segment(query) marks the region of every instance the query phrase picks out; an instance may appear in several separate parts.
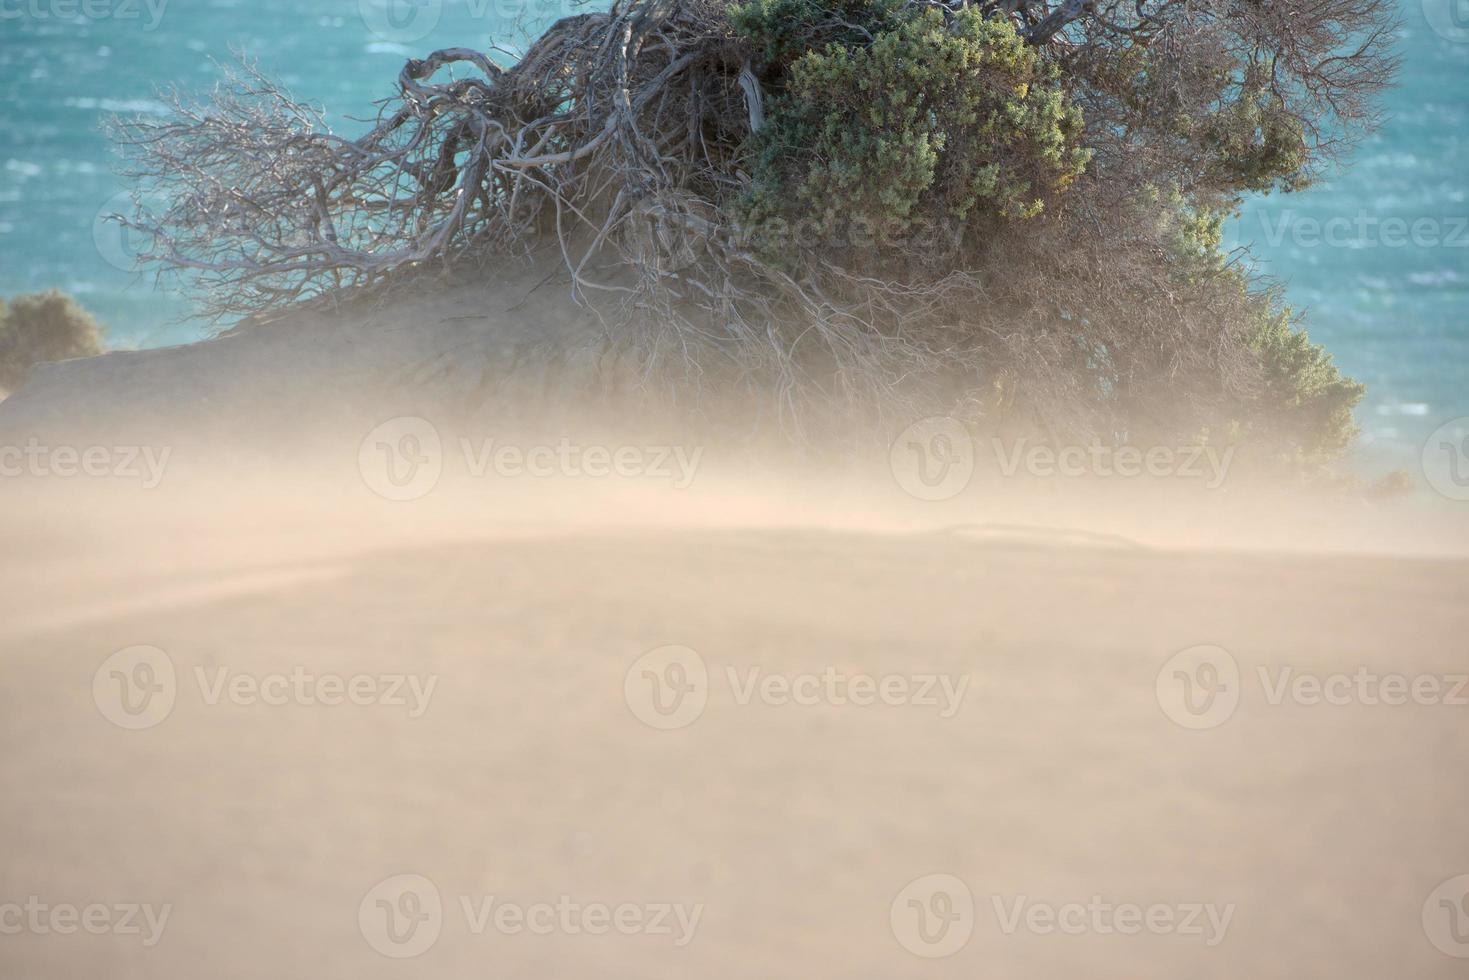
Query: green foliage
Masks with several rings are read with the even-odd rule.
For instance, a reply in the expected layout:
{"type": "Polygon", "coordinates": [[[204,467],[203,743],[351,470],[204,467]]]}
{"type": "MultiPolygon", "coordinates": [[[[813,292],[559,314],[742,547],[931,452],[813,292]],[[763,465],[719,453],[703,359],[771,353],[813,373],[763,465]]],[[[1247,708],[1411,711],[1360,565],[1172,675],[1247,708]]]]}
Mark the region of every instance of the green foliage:
{"type": "Polygon", "coordinates": [[[1081,112],[1064,97],[1055,74],[1005,19],[986,19],[976,8],[965,8],[948,18],[933,8],[909,8],[899,16],[888,7],[867,8],[866,43],[834,40],[794,57],[796,39],[812,35],[816,6],[809,0],[755,0],[734,12],[735,23],[773,59],[790,58],[787,64],[766,66],[776,88],[765,127],[755,139],[751,192],[745,202],[745,222],[758,229],[773,221],[813,219],[826,230],[857,217],[900,237],[922,227],[973,230],[990,220],[1023,220],[1035,216],[1085,169],[1090,154],[1076,144],[1082,127],[1081,112]]]}
{"type": "Polygon", "coordinates": [[[1210,308],[1231,311],[1242,325],[1241,336],[1254,369],[1250,372],[1253,382],[1229,411],[1234,417],[1222,427],[1230,440],[1245,440],[1259,455],[1306,471],[1341,454],[1358,433],[1351,411],[1363,397],[1365,386],[1343,375],[1322,346],[1312,343],[1293,310],[1282,304],[1277,290],[1252,291],[1249,277],[1221,251],[1225,213],[1192,202],[1178,192],[1144,188],[1140,195],[1140,207],[1157,215],[1156,239],[1163,244],[1169,278],[1181,289],[1207,298],[1210,308]]]}
{"type": "Polygon", "coordinates": [[[1164,192],[1155,187],[1144,187],[1140,194],[1140,207],[1156,219],[1155,235],[1164,247],[1172,274],[1178,281],[1193,284],[1223,276],[1238,279],[1227,272],[1225,257],[1220,251],[1226,214],[1217,209],[1193,203],[1175,190],[1164,192]]]}
{"type": "Polygon", "coordinates": [[[1090,86],[1104,93],[1133,138],[1163,152],[1158,169],[1174,169],[1173,178],[1189,180],[1196,192],[1216,194],[1233,201],[1245,192],[1298,191],[1309,185],[1312,153],[1302,117],[1283,98],[1273,84],[1269,61],[1251,61],[1252,56],[1226,51],[1196,52],[1181,63],[1153,48],[1122,48],[1094,53],[1087,77],[1090,86]]]}
{"type": "Polygon", "coordinates": [[[1277,305],[1272,297],[1261,297],[1258,323],[1248,342],[1258,356],[1262,370],[1261,387],[1249,406],[1251,434],[1263,444],[1276,447],[1276,454],[1287,462],[1312,466],[1336,457],[1349,446],[1359,431],[1351,414],[1365,392],[1365,386],[1342,374],[1323,347],[1312,343],[1290,308],[1277,305]]]}
{"type": "Polygon", "coordinates": [[[818,45],[830,42],[846,45],[860,45],[871,33],[891,30],[899,24],[903,4],[898,0],[749,0],[729,8],[729,19],[736,32],[756,42],[764,67],[787,65],[818,45]]]}
{"type": "MultiPolygon", "coordinates": [[[[1068,265],[1063,254],[1043,284],[1055,307],[1047,317],[1060,335],[1082,327],[1069,391],[1090,391],[1094,403],[1119,406],[1129,429],[1167,428],[1174,416],[1143,404],[1161,404],[1163,379],[1178,376],[1177,356],[1154,358],[1186,330],[1196,330],[1188,358],[1220,345],[1217,378],[1196,377],[1191,394],[1214,385],[1220,399],[1204,429],[1248,444],[1273,461],[1308,470],[1342,452],[1356,434],[1351,411],[1364,394],[1306,334],[1272,291],[1255,292],[1246,272],[1221,251],[1223,222],[1245,193],[1304,187],[1311,155],[1302,124],[1271,86],[1270,62],[1255,54],[1204,45],[1184,56],[1143,46],[1096,49],[1070,60],[1030,46],[1006,17],[986,18],[975,5],[948,12],[892,0],[750,0],[730,9],[731,24],[753,47],[766,100],[766,124],[748,147],[749,190],[739,203],[738,218],[763,254],[776,260],[792,241],[780,233],[794,226],[815,227],[823,257],[845,244],[851,265],[856,236],[842,237],[855,221],[881,231],[868,253],[883,275],[899,276],[927,259],[939,274],[956,267],[983,271],[992,260],[1037,264],[1030,239],[1082,247],[1060,204],[1069,187],[1088,174],[1094,137],[1070,93],[1090,90],[1091,102],[1139,152],[1124,158],[1139,165],[1132,189],[1122,180],[1102,213],[1116,235],[1156,243],[1152,249],[1120,249],[1103,234],[1092,245],[1102,250],[1092,265],[1068,265]],[[946,249],[914,241],[936,228],[946,249]]],[[[1046,363],[1059,371],[1071,348],[1057,342],[1046,363]]],[[[1100,172],[1074,192],[1095,210],[1094,189],[1100,172]]],[[[1035,311],[1021,286],[1009,308],[1035,311]]],[[[990,287],[991,304],[1007,303],[1003,289],[990,287]]],[[[1014,267],[1002,278],[1019,284],[1023,271],[1014,267]]]]}
{"type": "Polygon", "coordinates": [[[1210,116],[1204,129],[1204,141],[1214,156],[1214,176],[1223,185],[1235,191],[1265,192],[1275,189],[1289,191],[1302,189],[1310,183],[1305,171],[1310,156],[1301,122],[1287,112],[1279,100],[1263,89],[1247,88],[1237,101],[1230,102],[1210,116]]]}
{"type": "Polygon", "coordinates": [[[102,329],[95,319],[69,296],[57,290],[17,296],[7,307],[0,301],[0,391],[13,391],[23,383],[35,364],[98,354],[102,349],[102,329]]]}

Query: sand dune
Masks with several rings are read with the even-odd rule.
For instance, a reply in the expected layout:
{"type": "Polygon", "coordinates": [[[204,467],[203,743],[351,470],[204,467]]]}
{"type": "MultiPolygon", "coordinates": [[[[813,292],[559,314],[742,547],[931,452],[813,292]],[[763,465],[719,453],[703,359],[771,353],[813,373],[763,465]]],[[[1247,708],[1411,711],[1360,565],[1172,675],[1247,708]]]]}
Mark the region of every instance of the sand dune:
{"type": "Polygon", "coordinates": [[[1461,977],[1454,877],[1469,872],[1460,760],[1469,749],[1462,638],[1469,627],[1469,567],[1462,558],[1204,548],[1088,536],[929,528],[772,508],[763,513],[585,510],[582,521],[488,505],[411,518],[396,504],[210,497],[98,511],[15,487],[6,497],[0,611],[7,623],[0,688],[0,899],[16,922],[36,895],[40,926],[0,937],[7,977],[940,976],[1461,977]],[[1436,703],[1380,704],[1382,676],[1442,678],[1436,703]],[[48,916],[64,905],[106,905],[106,935],[60,934],[48,916]],[[1310,703],[1290,684],[1365,672],[1342,704],[1310,703]],[[1210,665],[1225,668],[1214,703],[1179,679],[1205,683],[1210,665]]]}

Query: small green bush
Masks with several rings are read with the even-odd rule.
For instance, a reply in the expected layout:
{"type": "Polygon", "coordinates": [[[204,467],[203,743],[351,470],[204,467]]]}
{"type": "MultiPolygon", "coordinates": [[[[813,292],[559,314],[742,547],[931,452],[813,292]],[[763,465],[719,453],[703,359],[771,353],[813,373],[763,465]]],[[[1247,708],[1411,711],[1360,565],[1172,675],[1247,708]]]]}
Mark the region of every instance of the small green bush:
{"type": "Polygon", "coordinates": [[[0,391],[14,391],[24,382],[35,364],[99,354],[103,348],[103,330],[97,321],[71,297],[57,290],[17,296],[8,306],[0,301],[0,391]]]}

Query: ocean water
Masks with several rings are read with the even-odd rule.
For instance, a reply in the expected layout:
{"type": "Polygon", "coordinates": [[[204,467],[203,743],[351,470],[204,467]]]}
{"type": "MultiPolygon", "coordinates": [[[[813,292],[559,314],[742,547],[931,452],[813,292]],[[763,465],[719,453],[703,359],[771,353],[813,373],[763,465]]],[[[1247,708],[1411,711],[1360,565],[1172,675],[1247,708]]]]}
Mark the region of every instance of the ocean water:
{"type": "MultiPolygon", "coordinates": [[[[202,93],[219,77],[216,63],[241,48],[300,96],[320,103],[343,132],[355,130],[375,99],[389,95],[403,59],[443,46],[500,44],[514,51],[530,32],[575,8],[566,0],[0,0],[0,296],[57,286],[74,294],[106,323],[114,347],[149,347],[198,339],[210,328],[189,316],[187,299],[133,273],[127,237],[99,217],[120,208],[113,156],[98,126],[109,112],[160,112],[155,89],[167,84],[202,93]]],[[[1364,427],[1363,460],[1404,465],[1416,458],[1427,434],[1451,419],[1469,415],[1469,0],[1402,0],[1403,76],[1385,101],[1386,125],[1361,144],[1344,166],[1308,192],[1254,200],[1230,229],[1230,242],[1251,245],[1261,272],[1285,283],[1291,303],[1309,312],[1308,328],[1348,372],[1370,385],[1359,419],[1364,427]]]]}

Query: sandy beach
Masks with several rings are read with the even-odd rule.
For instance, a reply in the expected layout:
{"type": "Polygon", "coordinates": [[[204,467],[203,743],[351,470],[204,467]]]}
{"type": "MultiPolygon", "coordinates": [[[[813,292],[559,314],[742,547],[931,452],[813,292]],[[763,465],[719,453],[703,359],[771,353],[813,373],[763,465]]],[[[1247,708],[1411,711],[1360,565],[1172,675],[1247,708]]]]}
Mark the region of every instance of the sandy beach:
{"type": "Polygon", "coordinates": [[[812,521],[809,514],[609,519],[554,526],[499,507],[419,519],[384,504],[251,510],[236,499],[103,512],[15,491],[7,497],[0,595],[5,623],[0,752],[1,926],[38,917],[0,945],[9,977],[238,977],[553,976],[682,977],[1461,977],[1468,951],[1454,905],[1469,865],[1459,760],[1469,748],[1462,640],[1469,625],[1469,563],[1447,554],[1155,545],[1110,538],[812,521]],[[87,906],[98,923],[137,925],[88,936],[87,906]]]}

